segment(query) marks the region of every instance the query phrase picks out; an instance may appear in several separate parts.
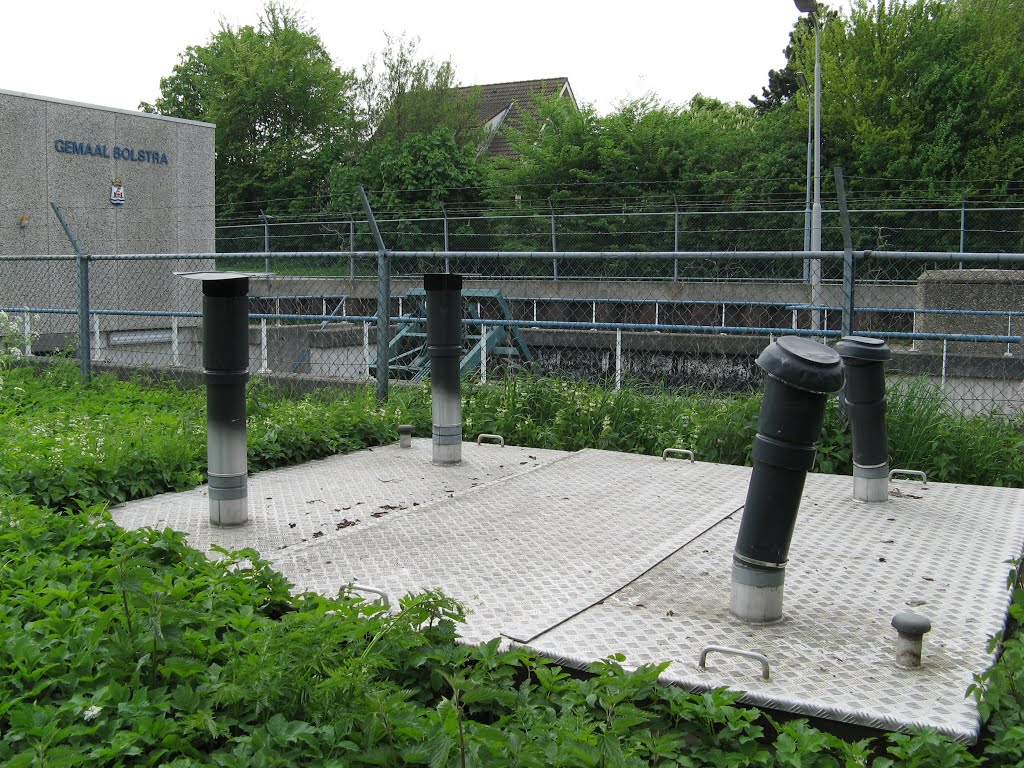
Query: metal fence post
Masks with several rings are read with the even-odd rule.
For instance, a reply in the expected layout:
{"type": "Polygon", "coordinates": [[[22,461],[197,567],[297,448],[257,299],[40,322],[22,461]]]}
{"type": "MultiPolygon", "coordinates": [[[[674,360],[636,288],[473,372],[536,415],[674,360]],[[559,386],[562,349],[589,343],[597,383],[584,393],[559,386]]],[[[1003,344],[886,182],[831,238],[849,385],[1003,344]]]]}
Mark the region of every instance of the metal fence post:
{"type": "MultiPolygon", "coordinates": [[[[960,231],[960,253],[965,253],[966,229],[966,212],[965,201],[962,197],[961,204],[960,231]]],[[[963,270],[964,266],[962,260],[959,264],[959,269],[963,270]]]]}
{"type": "Polygon", "coordinates": [[[93,340],[92,355],[94,359],[98,361],[102,360],[102,340],[100,322],[100,315],[93,315],[93,340]]]}
{"type": "Polygon", "coordinates": [[[354,219],[350,218],[349,223],[349,249],[350,253],[349,262],[350,279],[354,280],[356,275],[355,256],[355,228],[354,219]]]}
{"type": "Polygon", "coordinates": [[[943,339],[942,357],[941,366],[941,386],[944,392],[946,388],[948,352],[948,338],[943,339]]]}
{"type": "MultiPolygon", "coordinates": [[[[673,195],[674,217],[674,244],[673,251],[679,253],[680,227],[680,223],[678,205],[675,194],[673,195]]],[[[673,282],[679,282],[679,259],[675,257],[673,267],[673,282]]]]}
{"type": "Polygon", "coordinates": [[[76,254],[77,272],[77,286],[79,333],[79,348],[78,352],[80,372],[87,381],[91,378],[91,359],[89,318],[90,314],[89,293],[89,257],[84,253],[65,218],[63,212],[56,203],[51,202],[51,207],[58,219],[76,254]]]}
{"type": "Polygon", "coordinates": [[[853,253],[851,229],[845,191],[845,186],[842,168],[837,165],[834,170],[839,211],[841,220],[844,246],[844,255],[842,319],[842,336],[850,336],[853,332],[855,277],[855,263],[853,253]]]}
{"type": "Polygon", "coordinates": [[[449,245],[449,225],[446,208],[442,202],[441,207],[443,218],[443,248],[446,254],[444,259],[444,273],[450,273],[450,259],[447,254],[450,250],[449,245]]]}
{"type": "Polygon", "coordinates": [[[362,204],[377,246],[378,256],[377,357],[376,362],[377,398],[380,403],[386,401],[388,396],[389,376],[390,288],[390,256],[385,246],[371,207],[363,187],[358,189],[362,204]]]}
{"type": "Polygon", "coordinates": [[[263,209],[260,209],[259,213],[263,221],[264,227],[264,243],[265,265],[265,273],[270,274],[270,247],[269,224],[269,218],[263,209]]]}
{"type": "Polygon", "coordinates": [[[622,377],[622,331],[620,326],[616,331],[615,362],[615,390],[621,389],[622,377]]]}
{"type": "Polygon", "coordinates": [[[371,378],[370,369],[369,329],[370,325],[369,321],[363,322],[363,353],[364,377],[368,380],[371,378]]]}
{"type": "Polygon", "coordinates": [[[32,355],[31,321],[29,309],[26,305],[23,309],[23,353],[26,358],[32,355]]]}
{"type": "Polygon", "coordinates": [[[488,333],[486,324],[481,323],[481,359],[480,363],[481,383],[487,384],[487,353],[488,333]]]}
{"type": "MultiPolygon", "coordinates": [[[[556,253],[558,249],[557,244],[556,221],[556,216],[554,207],[551,199],[549,197],[547,201],[551,212],[550,216],[551,220],[551,249],[553,253],[556,253]]],[[[558,267],[558,259],[554,258],[552,261],[553,265],[553,280],[559,280],[558,267]]]]}
{"type": "Polygon", "coordinates": [[[269,352],[268,335],[266,318],[261,318],[260,323],[260,357],[261,363],[259,373],[269,373],[269,352]]]}
{"type": "Polygon", "coordinates": [[[179,337],[179,325],[177,316],[173,316],[171,319],[171,339],[172,367],[180,367],[179,337]]]}

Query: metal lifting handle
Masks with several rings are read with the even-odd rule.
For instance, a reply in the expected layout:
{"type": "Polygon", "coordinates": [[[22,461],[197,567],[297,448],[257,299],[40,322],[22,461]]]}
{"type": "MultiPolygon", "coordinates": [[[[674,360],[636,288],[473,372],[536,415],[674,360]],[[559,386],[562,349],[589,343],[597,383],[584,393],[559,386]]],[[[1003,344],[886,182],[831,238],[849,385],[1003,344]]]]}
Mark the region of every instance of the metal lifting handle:
{"type": "Polygon", "coordinates": [[[385,607],[390,610],[394,602],[393,598],[386,591],[373,587],[353,583],[349,585],[350,590],[374,594],[380,596],[385,607]]]}
{"type": "Polygon", "coordinates": [[[665,448],[662,454],[662,459],[665,460],[671,455],[676,455],[682,457],[688,457],[691,463],[695,463],[695,455],[693,451],[688,449],[670,448],[665,448]]]}
{"type": "Polygon", "coordinates": [[[714,652],[748,658],[756,660],[760,662],[762,668],[762,672],[761,676],[763,680],[769,680],[769,659],[763,654],[724,646],[712,645],[708,645],[703,648],[699,658],[698,667],[703,670],[706,669],[706,660],[709,653],[714,652]]]}
{"type": "Polygon", "coordinates": [[[924,471],[905,469],[892,469],[889,473],[889,481],[891,482],[896,474],[920,478],[923,487],[927,487],[927,476],[924,471]]]}
{"type": "Polygon", "coordinates": [[[505,444],[504,439],[501,435],[487,433],[483,433],[478,436],[477,441],[477,445],[481,445],[482,441],[486,440],[491,441],[497,441],[502,448],[505,444]]]}

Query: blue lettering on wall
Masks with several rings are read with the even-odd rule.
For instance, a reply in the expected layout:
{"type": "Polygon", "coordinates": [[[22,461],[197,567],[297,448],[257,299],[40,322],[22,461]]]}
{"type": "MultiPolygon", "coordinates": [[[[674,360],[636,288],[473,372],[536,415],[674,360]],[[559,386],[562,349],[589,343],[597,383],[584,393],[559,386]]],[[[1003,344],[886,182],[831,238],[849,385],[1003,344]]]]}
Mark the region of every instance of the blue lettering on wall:
{"type": "Polygon", "coordinates": [[[57,153],[89,157],[99,157],[107,159],[122,160],[133,162],[165,165],[169,165],[168,154],[156,150],[128,147],[113,146],[112,148],[105,144],[94,143],[64,139],[55,139],[54,144],[54,149],[57,153]]]}

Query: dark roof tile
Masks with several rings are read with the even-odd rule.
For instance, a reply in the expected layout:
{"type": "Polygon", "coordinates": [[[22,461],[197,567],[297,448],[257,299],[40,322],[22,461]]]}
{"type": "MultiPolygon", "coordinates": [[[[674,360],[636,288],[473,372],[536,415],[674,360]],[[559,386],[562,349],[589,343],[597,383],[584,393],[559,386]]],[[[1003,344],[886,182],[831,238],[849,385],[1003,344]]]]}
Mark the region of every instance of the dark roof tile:
{"type": "Polygon", "coordinates": [[[535,98],[541,96],[564,95],[577,104],[567,77],[507,82],[457,88],[455,92],[460,95],[467,95],[474,91],[479,91],[478,118],[481,125],[486,125],[507,110],[498,125],[496,130],[487,140],[486,148],[487,154],[511,156],[515,154],[500,129],[505,126],[521,128],[523,111],[536,116],[535,98]]]}

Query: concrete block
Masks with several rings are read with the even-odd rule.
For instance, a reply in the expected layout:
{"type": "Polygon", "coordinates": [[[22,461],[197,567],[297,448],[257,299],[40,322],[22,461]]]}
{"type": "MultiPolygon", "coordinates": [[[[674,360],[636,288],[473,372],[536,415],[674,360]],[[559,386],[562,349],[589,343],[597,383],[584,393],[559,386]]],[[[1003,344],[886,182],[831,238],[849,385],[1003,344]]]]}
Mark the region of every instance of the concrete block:
{"type": "MultiPolygon", "coordinates": [[[[1019,310],[1024,304],[1024,273],[1012,270],[975,269],[971,270],[931,270],[924,272],[918,280],[916,292],[917,309],[986,310],[997,312],[990,315],[970,315],[917,313],[916,324],[918,332],[935,333],[1000,335],[1020,335],[1024,327],[1024,319],[1001,313],[1019,310]]],[[[952,340],[947,346],[948,354],[963,353],[974,355],[1004,355],[1007,351],[1006,343],[983,343],[952,340]]],[[[923,351],[942,352],[943,340],[930,340],[917,343],[923,351]]],[[[1020,345],[1011,345],[1010,352],[1015,355],[1022,351],[1020,345]]]]}

